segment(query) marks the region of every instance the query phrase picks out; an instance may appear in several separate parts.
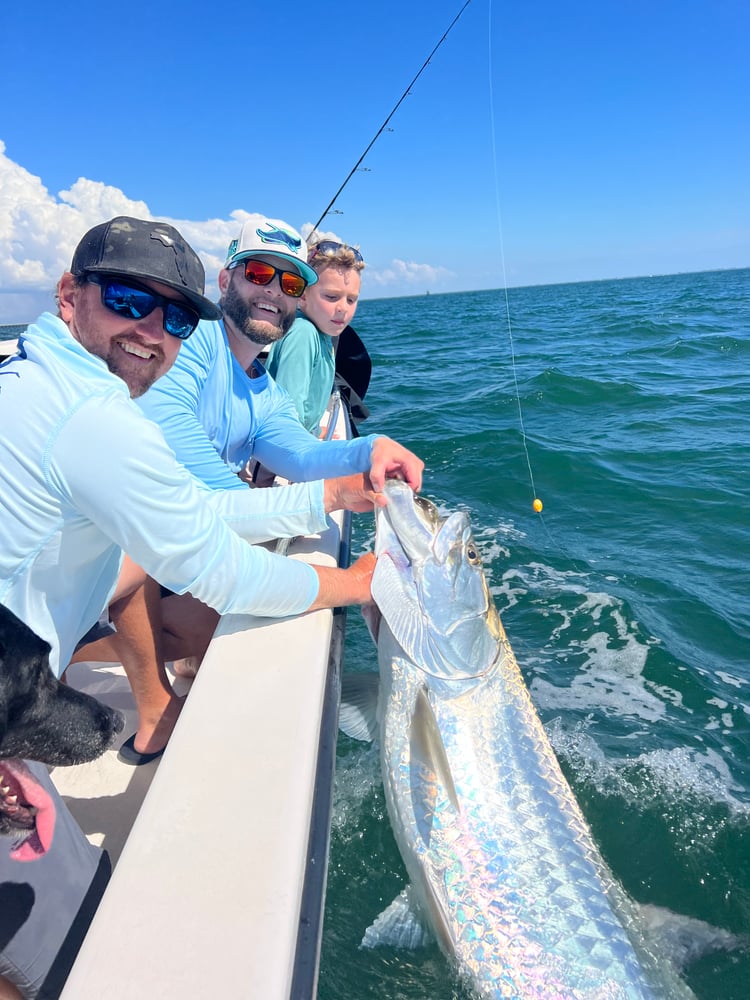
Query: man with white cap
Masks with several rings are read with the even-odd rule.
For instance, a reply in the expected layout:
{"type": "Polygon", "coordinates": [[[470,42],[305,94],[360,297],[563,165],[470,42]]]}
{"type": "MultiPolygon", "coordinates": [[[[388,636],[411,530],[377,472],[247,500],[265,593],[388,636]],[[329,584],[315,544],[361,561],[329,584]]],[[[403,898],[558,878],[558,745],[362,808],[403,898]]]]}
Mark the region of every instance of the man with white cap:
{"type": "Polygon", "coordinates": [[[316,272],[307,263],[307,244],[294,229],[278,219],[255,220],[244,223],[239,238],[231,242],[225,264],[218,277],[222,320],[201,322],[168,374],[137,401],[144,413],[160,425],[178,460],[210,488],[246,488],[236,477],[252,457],[274,472],[296,483],[368,470],[375,490],[381,489],[387,475],[401,475],[416,491],[420,488],[423,463],[412,453],[387,437],[372,435],[350,441],[319,441],[307,434],[285,392],[270,379],[257,359],[262,350],[284,336],[294,322],[298,301],[307,286],[318,281],[316,272]]]}
{"type": "MultiPolygon", "coordinates": [[[[387,476],[401,476],[418,492],[424,463],[415,455],[388,437],[372,435],[348,441],[319,441],[306,431],[288,394],[273,382],[257,358],[263,349],[286,334],[295,319],[298,298],[318,277],[307,263],[307,247],[299,233],[281,220],[256,217],[243,225],[238,238],[232,241],[218,279],[222,319],[201,321],[170,369],[137,402],[144,414],[158,424],[180,463],[209,491],[233,492],[239,509],[253,497],[256,512],[260,494],[268,493],[269,514],[278,505],[280,491],[253,491],[239,476],[250,459],[297,484],[368,472],[374,490],[381,490],[387,476]]],[[[141,660],[134,672],[141,677],[165,677],[163,661],[197,652],[199,659],[216,627],[218,616],[214,610],[186,595],[163,601],[164,629],[154,642],[150,634],[159,628],[160,610],[152,586],[146,607],[129,609],[130,661],[141,660]]],[[[130,737],[120,755],[131,764],[147,763],[162,752],[168,723],[150,728],[142,724],[146,700],[142,698],[139,732],[130,737]]],[[[93,652],[85,647],[76,655],[82,659],[105,655],[106,640],[93,652]]],[[[154,698],[164,699],[164,682],[154,698]]]]}

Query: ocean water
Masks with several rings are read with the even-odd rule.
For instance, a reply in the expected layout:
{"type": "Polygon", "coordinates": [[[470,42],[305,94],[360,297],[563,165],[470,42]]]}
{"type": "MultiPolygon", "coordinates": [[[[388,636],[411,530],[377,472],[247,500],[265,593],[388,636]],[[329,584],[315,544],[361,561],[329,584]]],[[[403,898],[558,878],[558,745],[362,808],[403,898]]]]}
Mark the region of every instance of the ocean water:
{"type": "MultiPolygon", "coordinates": [[[[373,356],[374,374],[367,401],[373,414],[363,429],[385,432],[413,448],[426,462],[424,492],[442,508],[468,510],[494,596],[538,712],[606,860],[633,898],[706,922],[710,929],[687,936],[696,949],[683,973],[698,998],[740,1000],[750,992],[750,884],[750,269],[508,290],[431,296],[361,302],[355,324],[373,356]],[[531,507],[535,495],[544,501],[541,515],[531,507]]],[[[386,813],[376,748],[340,736],[319,992],[321,1000],[468,998],[437,946],[411,951],[359,948],[365,930],[407,881],[386,813]]],[[[349,614],[346,670],[376,670],[376,653],[359,615],[349,614]]],[[[357,516],[354,549],[363,550],[373,542],[372,518],[357,516]]]]}
{"type": "MultiPolygon", "coordinates": [[[[685,977],[699,999],[746,1000],[750,992],[750,892],[750,473],[750,269],[516,289],[361,302],[355,324],[373,357],[374,371],[367,402],[373,414],[362,430],[385,432],[415,450],[426,462],[424,492],[444,510],[468,510],[491,588],[538,712],[606,860],[632,897],[708,923],[710,930],[687,938],[704,949],[686,964],[685,977]],[[531,507],[535,495],[544,501],[541,515],[531,507]]],[[[385,810],[377,749],[339,736],[331,853],[319,985],[319,1000],[470,1000],[436,945],[413,952],[359,948],[364,930],[404,887],[406,877],[385,810]]],[[[360,616],[352,613],[347,626],[346,670],[376,670],[376,654],[360,616]]],[[[355,517],[354,552],[372,545],[373,518],[355,517]]],[[[3,327],[0,337],[17,336],[23,327],[3,327]]]]}
{"type": "Polygon", "coordinates": [[[22,324],[20,325],[0,325],[0,341],[12,340],[17,339],[26,328],[26,324],[22,324]]]}

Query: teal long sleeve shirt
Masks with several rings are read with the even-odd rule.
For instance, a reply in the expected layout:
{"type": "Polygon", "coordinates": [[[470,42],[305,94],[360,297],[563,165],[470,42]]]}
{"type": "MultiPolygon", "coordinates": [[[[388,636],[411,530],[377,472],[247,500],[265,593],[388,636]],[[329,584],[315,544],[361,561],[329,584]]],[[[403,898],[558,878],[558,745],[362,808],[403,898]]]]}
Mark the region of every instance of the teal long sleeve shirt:
{"type": "Polygon", "coordinates": [[[276,382],[288,392],[294,404],[300,420],[307,430],[317,436],[320,432],[320,420],[324,413],[333,387],[335,375],[335,355],[332,337],[320,332],[312,322],[299,314],[288,333],[271,347],[267,361],[267,370],[276,382]]]}

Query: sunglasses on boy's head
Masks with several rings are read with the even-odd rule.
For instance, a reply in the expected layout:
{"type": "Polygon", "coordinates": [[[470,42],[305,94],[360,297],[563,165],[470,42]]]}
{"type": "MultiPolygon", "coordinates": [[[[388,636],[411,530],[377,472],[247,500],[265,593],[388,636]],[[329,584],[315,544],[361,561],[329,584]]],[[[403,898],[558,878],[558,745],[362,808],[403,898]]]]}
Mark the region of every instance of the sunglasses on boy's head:
{"type": "Polygon", "coordinates": [[[292,297],[300,297],[306,289],[308,283],[306,279],[296,272],[280,269],[270,264],[256,259],[251,258],[239,263],[244,263],[244,277],[253,284],[263,286],[268,285],[278,273],[281,288],[284,293],[292,297]]]}
{"type": "Polygon", "coordinates": [[[352,251],[355,261],[359,263],[364,263],[362,253],[357,249],[341,243],[329,240],[325,240],[310,247],[308,251],[308,262],[312,261],[315,257],[321,254],[332,253],[342,249],[348,249],[352,251]]]}
{"type": "Polygon", "coordinates": [[[187,339],[194,331],[200,319],[199,314],[190,306],[165,297],[129,279],[89,272],[85,277],[90,282],[100,286],[102,304],[109,310],[127,319],[143,319],[160,306],[163,310],[163,328],[169,334],[182,340],[187,339]]]}

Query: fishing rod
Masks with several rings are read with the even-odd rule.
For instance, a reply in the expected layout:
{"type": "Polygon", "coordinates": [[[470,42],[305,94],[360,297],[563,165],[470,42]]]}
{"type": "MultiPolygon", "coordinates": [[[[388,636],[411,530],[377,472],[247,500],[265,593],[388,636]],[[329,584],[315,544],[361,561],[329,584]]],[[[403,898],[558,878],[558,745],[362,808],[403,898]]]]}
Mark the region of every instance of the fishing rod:
{"type": "Polygon", "coordinates": [[[412,81],[407,87],[379,129],[331,200],[314,227],[313,231],[317,230],[324,218],[329,213],[344,189],[376,141],[386,128],[389,122],[397,110],[430,62],[432,58],[446,39],[452,29],[472,0],[467,0],[463,5],[441,38],[435,46],[412,81]]]}

